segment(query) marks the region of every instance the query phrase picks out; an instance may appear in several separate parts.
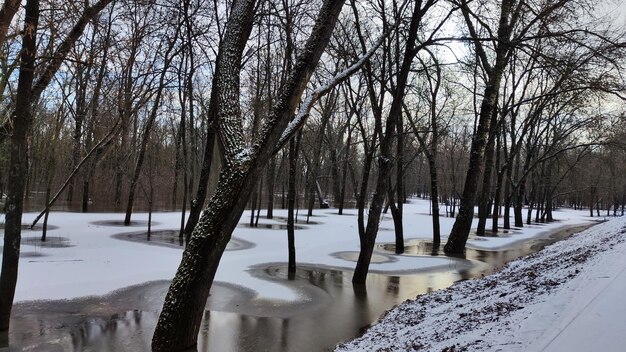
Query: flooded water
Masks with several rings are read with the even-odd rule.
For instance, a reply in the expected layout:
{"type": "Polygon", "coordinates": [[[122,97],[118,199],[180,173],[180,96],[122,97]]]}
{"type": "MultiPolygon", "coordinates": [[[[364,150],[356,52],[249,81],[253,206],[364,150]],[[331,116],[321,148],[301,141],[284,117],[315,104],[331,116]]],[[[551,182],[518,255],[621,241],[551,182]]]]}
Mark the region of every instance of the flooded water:
{"type": "MultiPolygon", "coordinates": [[[[180,230],[152,230],[149,235],[146,231],[132,232],[113,235],[112,237],[117,239],[148,244],[159,245],[169,247],[184,248],[185,243],[184,238],[180,238],[180,230]]],[[[233,236],[227,245],[226,250],[240,250],[252,248],[256,245],[253,243],[233,236]]]]}
{"type": "MultiPolygon", "coordinates": [[[[337,343],[357,336],[387,310],[399,303],[417,295],[448,287],[454,282],[489,274],[512,259],[535,252],[547,245],[589,226],[565,227],[545,237],[515,243],[509,247],[491,251],[469,248],[463,257],[445,257],[449,264],[428,270],[402,271],[394,274],[371,272],[364,287],[351,285],[352,269],[299,265],[295,279],[289,281],[285,263],[267,263],[250,268],[249,272],[255,277],[285,285],[297,292],[303,298],[294,302],[277,301],[258,299],[252,291],[233,285],[215,282],[208,302],[198,342],[198,351],[329,351],[337,343]]],[[[17,304],[14,308],[11,332],[8,338],[12,350],[47,351],[148,351],[153,330],[169,283],[164,280],[127,288],[104,297],[90,297],[78,300],[30,302],[17,304]]],[[[424,240],[408,240],[405,256],[445,256],[439,248],[424,240]]],[[[378,244],[374,260],[381,262],[397,260],[393,244],[378,244]]],[[[346,260],[356,260],[356,252],[342,252],[333,254],[346,260]]],[[[121,234],[129,240],[137,241],[139,235],[121,234]]]]}

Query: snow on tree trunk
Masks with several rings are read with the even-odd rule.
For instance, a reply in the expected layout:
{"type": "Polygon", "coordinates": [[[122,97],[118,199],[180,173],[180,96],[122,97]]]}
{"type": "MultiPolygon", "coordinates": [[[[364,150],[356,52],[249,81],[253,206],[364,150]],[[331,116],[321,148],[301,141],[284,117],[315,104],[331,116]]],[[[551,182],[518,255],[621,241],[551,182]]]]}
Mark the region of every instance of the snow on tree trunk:
{"type": "Polygon", "coordinates": [[[218,96],[218,110],[217,114],[218,136],[221,142],[224,164],[216,190],[193,232],[185,249],[181,263],[168,292],[152,341],[152,350],[165,351],[179,350],[195,346],[207,298],[221,257],[236,225],[242,214],[248,199],[263,169],[272,156],[282,134],[290,120],[325,47],[329,40],[344,1],[325,1],[321,7],[318,19],[304,48],[279,96],[276,106],[261,129],[259,137],[254,141],[251,148],[244,148],[242,116],[239,104],[239,74],[242,52],[249,36],[254,15],[255,1],[233,1],[231,13],[219,51],[217,63],[220,68],[220,75],[214,78],[218,96]]]}

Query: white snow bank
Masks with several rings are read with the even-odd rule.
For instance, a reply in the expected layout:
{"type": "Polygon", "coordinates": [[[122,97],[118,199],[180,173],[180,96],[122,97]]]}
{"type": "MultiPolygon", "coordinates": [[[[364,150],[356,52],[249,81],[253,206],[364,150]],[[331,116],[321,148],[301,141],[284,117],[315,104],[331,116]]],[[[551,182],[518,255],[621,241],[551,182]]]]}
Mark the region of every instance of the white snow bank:
{"type": "Polygon", "coordinates": [[[533,255],[510,263],[502,271],[481,279],[460,282],[447,289],[418,297],[393,309],[361,337],[337,347],[336,351],[528,351],[623,351],[626,344],[626,304],[623,297],[626,287],[626,218],[621,217],[593,227],[566,240],[556,243],[533,255]]]}

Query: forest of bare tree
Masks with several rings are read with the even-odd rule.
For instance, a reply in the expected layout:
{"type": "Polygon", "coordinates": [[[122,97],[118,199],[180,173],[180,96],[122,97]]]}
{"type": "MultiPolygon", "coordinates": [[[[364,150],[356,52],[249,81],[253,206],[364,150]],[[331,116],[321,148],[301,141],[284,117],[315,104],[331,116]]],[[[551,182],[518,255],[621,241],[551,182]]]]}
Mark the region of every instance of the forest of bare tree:
{"type": "Polygon", "coordinates": [[[223,253],[245,209],[250,228],[271,217],[276,209],[288,209],[289,271],[295,273],[294,223],[315,215],[318,209],[357,210],[353,220],[360,250],[352,281],[356,286],[366,282],[382,214],[392,215],[396,253],[402,253],[409,228],[403,227],[403,205],[411,198],[429,199],[433,244],[449,254],[463,253],[476,217],[478,237],[538,222],[552,222],[554,210],[564,208],[584,209],[592,217],[623,216],[626,203],[626,87],[623,75],[626,63],[626,24],[617,2],[584,0],[370,0],[358,1],[244,0],[222,1],[192,0],[105,0],[77,2],[50,0],[4,0],[0,14],[0,188],[5,216],[0,302],[0,329],[8,330],[18,271],[23,212],[40,212],[44,242],[49,211],[121,212],[126,225],[132,224],[136,212],[179,212],[179,236],[186,244],[183,259],[170,288],[152,340],[152,350],[169,351],[196,345],[204,307],[223,253]],[[455,218],[450,234],[439,229],[442,218],[455,218]]]}

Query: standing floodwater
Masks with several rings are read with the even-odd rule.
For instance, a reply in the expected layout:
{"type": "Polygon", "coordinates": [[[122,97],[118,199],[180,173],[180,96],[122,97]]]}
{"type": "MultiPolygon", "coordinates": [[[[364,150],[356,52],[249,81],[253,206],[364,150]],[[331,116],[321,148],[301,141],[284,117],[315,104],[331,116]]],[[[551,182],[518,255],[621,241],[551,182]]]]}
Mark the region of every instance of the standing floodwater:
{"type": "MultiPolygon", "coordinates": [[[[481,250],[469,248],[463,258],[446,257],[427,240],[408,240],[405,256],[438,257],[448,263],[434,269],[397,272],[393,274],[371,271],[365,287],[354,287],[351,283],[352,271],[344,268],[299,265],[295,280],[288,280],[285,263],[260,264],[249,269],[252,276],[284,285],[299,293],[301,299],[291,302],[255,299],[256,292],[234,285],[215,283],[209,299],[199,338],[198,351],[322,351],[330,349],[338,342],[357,336],[384,312],[399,303],[420,294],[447,287],[457,281],[486,275],[511,260],[537,251],[547,245],[591,225],[564,228],[543,237],[522,241],[498,250],[481,250]]],[[[151,337],[169,282],[157,281],[117,291],[107,296],[58,301],[39,301],[20,303],[15,306],[9,342],[12,349],[38,351],[149,351],[151,337]]],[[[395,260],[394,247],[390,244],[379,244],[374,259],[381,261],[395,260]]],[[[355,260],[355,255],[351,251],[333,254],[346,260],[355,260]]]]}

